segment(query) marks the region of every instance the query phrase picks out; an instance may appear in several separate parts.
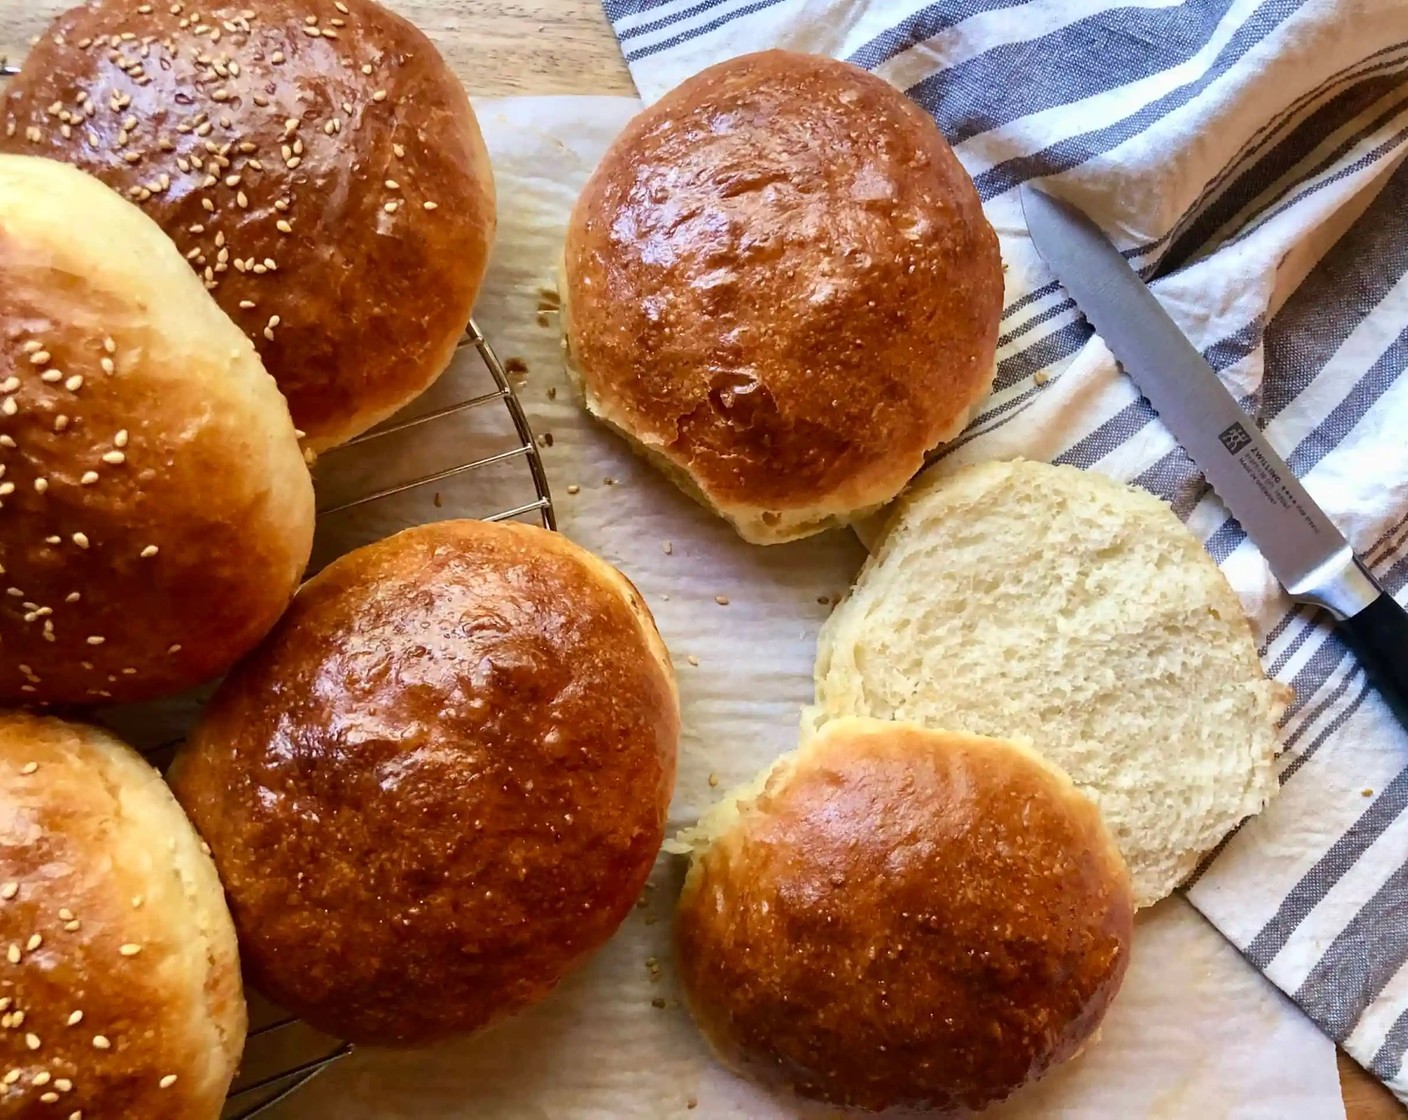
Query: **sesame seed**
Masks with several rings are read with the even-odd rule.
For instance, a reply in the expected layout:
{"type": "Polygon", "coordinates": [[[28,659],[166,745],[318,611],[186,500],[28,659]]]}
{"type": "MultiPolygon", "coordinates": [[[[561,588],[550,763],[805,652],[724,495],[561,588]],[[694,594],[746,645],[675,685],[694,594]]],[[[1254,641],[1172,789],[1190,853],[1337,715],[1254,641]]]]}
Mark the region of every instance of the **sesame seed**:
{"type": "Polygon", "coordinates": [[[72,542],[80,548],[85,549],[89,548],[89,540],[85,534],[81,532],[77,532],[72,535],[72,542]]]}
{"type": "Polygon", "coordinates": [[[32,952],[38,949],[42,943],[42,935],[38,933],[34,933],[29,939],[25,947],[26,951],[32,952]]]}
{"type": "Polygon", "coordinates": [[[46,1091],[40,1095],[39,1100],[43,1103],[50,1104],[55,1103],[60,1099],[58,1093],[53,1091],[46,1091]]]}
{"type": "Polygon", "coordinates": [[[30,354],[30,363],[36,365],[41,365],[45,364],[51,360],[51,356],[49,352],[41,349],[30,354]]]}
{"type": "Polygon", "coordinates": [[[79,1024],[82,1020],[84,1014],[82,1010],[74,1010],[69,1016],[67,1020],[67,1025],[71,1027],[79,1024]]]}
{"type": "Polygon", "coordinates": [[[12,943],[7,950],[7,960],[12,964],[18,964],[21,960],[21,952],[18,944],[12,943]]]}
{"type": "Polygon", "coordinates": [[[7,1085],[12,1085],[18,1081],[21,1075],[21,1070],[15,1068],[8,1071],[3,1078],[3,1083],[7,1085]]]}
{"type": "Polygon", "coordinates": [[[662,550],[664,554],[671,555],[673,551],[672,541],[666,540],[662,542],[662,550]]]}
{"type": "Polygon", "coordinates": [[[727,596],[720,595],[715,597],[715,601],[718,605],[723,606],[729,605],[730,601],[727,596]]]}
{"type": "Polygon", "coordinates": [[[26,1033],[25,1038],[25,1043],[29,1050],[35,1051],[41,1048],[41,1041],[39,1037],[32,1033],[26,1033]]]}
{"type": "Polygon", "coordinates": [[[110,336],[104,339],[104,349],[107,354],[116,354],[116,343],[110,336]]]}
{"type": "Polygon", "coordinates": [[[32,1084],[37,1087],[41,1087],[49,1083],[52,1079],[52,1075],[46,1070],[42,1070],[32,1079],[32,1084]]]}
{"type": "Polygon", "coordinates": [[[393,144],[393,153],[397,159],[404,158],[405,154],[405,150],[403,146],[399,144],[393,144]]]}
{"type": "Polygon", "coordinates": [[[385,189],[395,191],[400,189],[400,184],[395,180],[389,179],[385,181],[385,189]]]}
{"type": "Polygon", "coordinates": [[[423,203],[423,208],[427,211],[434,211],[438,209],[438,204],[432,201],[427,201],[423,203]]]}
{"type": "Polygon", "coordinates": [[[110,375],[115,372],[115,364],[110,357],[103,357],[100,363],[101,367],[105,373],[110,375]]]}
{"type": "Polygon", "coordinates": [[[65,923],[64,927],[65,931],[72,932],[77,931],[80,927],[80,921],[76,919],[65,923]]]}
{"type": "Polygon", "coordinates": [[[105,638],[101,636],[89,636],[86,640],[87,644],[93,646],[98,646],[104,644],[105,638]]]}
{"type": "Polygon", "coordinates": [[[123,448],[127,446],[129,437],[129,432],[125,429],[121,429],[115,435],[113,441],[115,447],[119,448],[123,448]]]}
{"type": "Polygon", "coordinates": [[[159,550],[158,546],[152,545],[148,545],[141,551],[140,556],[142,558],[150,558],[155,556],[158,554],[159,550]]]}
{"type": "Polygon", "coordinates": [[[174,655],[180,652],[182,648],[180,644],[173,644],[168,648],[167,655],[174,655]]]}
{"type": "Polygon", "coordinates": [[[698,657],[694,655],[689,655],[687,658],[688,663],[692,666],[697,667],[700,663],[698,657]]]}
{"type": "Polygon", "coordinates": [[[92,1044],[95,1048],[102,1050],[110,1049],[111,1045],[109,1039],[105,1036],[100,1034],[93,1037],[92,1044]]]}
{"type": "Polygon", "coordinates": [[[276,223],[276,227],[279,232],[286,235],[292,234],[293,230],[291,224],[286,220],[281,219],[276,223]]]}
{"type": "Polygon", "coordinates": [[[375,102],[380,103],[386,101],[389,94],[384,90],[378,90],[373,94],[372,99],[375,102]]]}
{"type": "Polygon", "coordinates": [[[38,766],[37,762],[30,761],[22,766],[20,772],[23,775],[31,775],[37,772],[38,766]]]}
{"type": "Polygon", "coordinates": [[[66,908],[59,908],[58,915],[61,920],[72,920],[73,916],[74,916],[71,910],[65,907],[66,908]]]}
{"type": "Polygon", "coordinates": [[[163,1089],[169,1088],[177,1082],[177,1075],[173,1074],[169,1074],[162,1077],[159,1082],[159,1087],[163,1089]]]}
{"type": "MultiPolygon", "coordinates": [[[[81,593],[74,591],[65,597],[65,603],[75,603],[81,600],[81,593]]],[[[60,914],[61,919],[66,917],[64,913],[61,909],[60,914]]]]}
{"type": "Polygon", "coordinates": [[[81,485],[91,485],[96,484],[99,480],[99,474],[95,471],[90,470],[85,472],[80,479],[81,485]]]}
{"type": "Polygon", "coordinates": [[[385,204],[384,209],[387,213],[391,213],[393,214],[399,209],[399,202],[392,201],[385,204]]]}
{"type": "Polygon", "coordinates": [[[16,415],[18,408],[17,402],[13,396],[6,396],[0,404],[0,414],[7,416],[12,416],[16,415]]]}
{"type": "Polygon", "coordinates": [[[114,450],[106,453],[102,456],[102,460],[106,463],[113,465],[120,465],[125,462],[125,456],[123,452],[114,450]]]}
{"type": "Polygon", "coordinates": [[[244,192],[241,191],[236,194],[236,203],[240,208],[245,209],[248,207],[248,199],[244,192]]]}
{"type": "Polygon", "coordinates": [[[66,1078],[56,1078],[53,1083],[56,1089],[62,1092],[68,1092],[72,1090],[73,1085],[71,1080],[66,1078]]]}
{"type": "Polygon", "coordinates": [[[568,494],[575,495],[580,492],[580,486],[574,484],[568,486],[567,489],[568,494]]]}
{"type": "Polygon", "coordinates": [[[284,63],[285,59],[285,54],[281,51],[275,51],[271,56],[271,62],[276,65],[284,63]]]}
{"type": "Polygon", "coordinates": [[[47,491],[49,485],[47,479],[43,477],[36,477],[34,480],[34,488],[36,492],[43,493],[47,491]]]}
{"type": "Polygon", "coordinates": [[[138,955],[142,950],[142,946],[134,943],[129,943],[121,946],[119,950],[120,954],[125,957],[132,957],[138,955]]]}
{"type": "Polygon", "coordinates": [[[345,15],[351,14],[346,5],[340,0],[335,0],[334,7],[341,13],[345,15]]]}
{"type": "Polygon", "coordinates": [[[18,893],[19,889],[19,884],[12,881],[7,883],[2,887],[0,887],[0,900],[9,901],[14,899],[18,893]]]}
{"type": "Polygon", "coordinates": [[[84,382],[84,377],[80,374],[73,374],[64,383],[66,389],[70,392],[77,392],[82,386],[84,382]]]}
{"type": "Polygon", "coordinates": [[[53,384],[63,380],[64,375],[61,370],[52,369],[44,371],[40,376],[41,381],[48,384],[53,384]]]}
{"type": "Polygon", "coordinates": [[[20,386],[19,378],[15,376],[11,376],[0,383],[0,393],[8,393],[16,391],[20,386]]]}

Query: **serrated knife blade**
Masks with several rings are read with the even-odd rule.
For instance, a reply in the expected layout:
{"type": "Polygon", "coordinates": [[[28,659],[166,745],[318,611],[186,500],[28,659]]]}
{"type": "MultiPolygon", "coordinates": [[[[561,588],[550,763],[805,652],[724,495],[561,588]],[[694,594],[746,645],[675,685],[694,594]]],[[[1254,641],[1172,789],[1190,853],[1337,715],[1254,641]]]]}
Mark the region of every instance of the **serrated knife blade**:
{"type": "Polygon", "coordinates": [[[1369,574],[1341,532],[1316,503],[1214,371],[1099,227],[1076,206],[1026,185],[1021,192],[1023,210],[1034,246],[1124,369],[1239,522],[1290,595],[1330,611],[1404,727],[1408,727],[1408,616],[1369,574]]]}

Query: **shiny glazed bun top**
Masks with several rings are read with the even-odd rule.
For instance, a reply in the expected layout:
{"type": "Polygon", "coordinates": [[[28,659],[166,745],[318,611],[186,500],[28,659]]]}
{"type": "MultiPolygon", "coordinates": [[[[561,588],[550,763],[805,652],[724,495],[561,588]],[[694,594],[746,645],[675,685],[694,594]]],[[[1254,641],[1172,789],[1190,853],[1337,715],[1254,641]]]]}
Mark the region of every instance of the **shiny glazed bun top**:
{"type": "Polygon", "coordinates": [[[494,190],[487,152],[465,92],[428,39],[405,20],[370,0],[93,0],[57,18],[4,92],[0,148],[68,161],[92,173],[144,208],[170,235],[222,307],[254,342],[315,450],[343,442],[421,393],[448,365],[482,280],[495,224],[494,190]]]}
{"type": "Polygon", "coordinates": [[[247,1028],[235,934],[213,864],[159,774],[133,750],[95,728],[21,714],[0,714],[0,1115],[9,1119],[218,1120],[241,1053],[247,1028]]]}
{"type": "Polygon", "coordinates": [[[681,898],[676,927],[678,961],[691,1012],[722,1057],[762,1082],[836,1105],[876,1110],[903,1105],[946,1111],[983,1108],[1076,1054],[1092,1038],[1128,967],[1134,908],[1128,872],[1097,810],[1060,771],[1020,744],[875,720],[845,719],[831,722],[744,793],[726,800],[686,836],[697,850],[681,898]]]}
{"type": "Polygon", "coordinates": [[[521,525],[454,521],[418,527],[351,553],[308,582],[270,638],[225,681],[170,772],[176,793],[211,846],[228,894],[252,984],[331,1035],[369,1043],[416,1043],[483,1026],[539,999],[614,932],[639,895],[661,843],[674,778],[679,720],[673,673],[649,613],[635,589],[614,569],[558,535],[521,525]]]}
{"type": "Polygon", "coordinates": [[[313,489],[284,400],[247,340],[208,296],[163,232],[136,208],[86,174],[46,159],[0,155],[0,703],[99,704],[167,695],[219,675],[266,634],[289,603],[310,555],[314,514],[313,489]]]}
{"type": "Polygon", "coordinates": [[[991,386],[1003,284],[998,244],[972,183],[931,118],[887,83],[845,62],[770,50],[721,63],[690,79],[641,113],[615,141],[580,195],[568,229],[562,286],[567,357],[592,412],[639,445],[669,475],[759,544],[783,541],[817,532],[890,500],[921,466],[926,453],[958,432],[991,386]]]}

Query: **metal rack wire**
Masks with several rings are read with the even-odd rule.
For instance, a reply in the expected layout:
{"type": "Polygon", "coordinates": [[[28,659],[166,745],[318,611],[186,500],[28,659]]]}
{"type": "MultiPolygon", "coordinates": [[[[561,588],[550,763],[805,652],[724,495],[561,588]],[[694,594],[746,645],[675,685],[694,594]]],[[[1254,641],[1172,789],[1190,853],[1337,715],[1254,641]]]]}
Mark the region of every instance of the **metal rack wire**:
{"type": "MultiPolygon", "coordinates": [[[[320,519],[339,515],[503,464],[523,460],[530,475],[535,498],[481,515],[478,519],[495,522],[525,518],[533,514],[545,529],[556,530],[556,517],[542,457],[524,409],[512,385],[507,370],[476,323],[471,319],[456,352],[456,360],[473,350],[493,380],[494,389],[435,407],[424,413],[394,417],[337,450],[365,449],[374,455],[377,443],[408,434],[423,435],[436,425],[446,425],[472,412],[499,404],[506,410],[517,445],[420,474],[342,499],[318,511],[320,519]]],[[[221,1120],[253,1120],[297,1092],[312,1078],[352,1052],[352,1045],[320,1035],[278,1008],[259,1004],[251,1007],[251,1021],[244,1062],[231,1091],[221,1120]]],[[[180,741],[172,742],[147,753],[159,765],[167,760],[180,741]]],[[[19,69],[0,55],[0,81],[19,73],[19,69]]]]}

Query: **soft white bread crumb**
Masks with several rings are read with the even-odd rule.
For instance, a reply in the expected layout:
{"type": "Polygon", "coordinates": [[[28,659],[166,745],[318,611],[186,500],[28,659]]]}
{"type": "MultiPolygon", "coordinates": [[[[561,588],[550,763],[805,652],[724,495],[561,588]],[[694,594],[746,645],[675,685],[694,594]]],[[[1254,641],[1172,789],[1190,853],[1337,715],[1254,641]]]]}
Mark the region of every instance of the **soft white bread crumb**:
{"type": "Polygon", "coordinates": [[[1018,460],[926,475],[901,501],[853,590],[822,629],[816,667],[816,706],[804,715],[804,732],[838,716],[862,715],[1032,741],[1098,803],[1130,867],[1140,907],[1170,894],[1237,823],[1262,809],[1278,786],[1273,768],[1277,723],[1290,691],[1266,678],[1239,601],[1212,560],[1166,505],[1148,493],[1092,473],[1018,460]]]}

